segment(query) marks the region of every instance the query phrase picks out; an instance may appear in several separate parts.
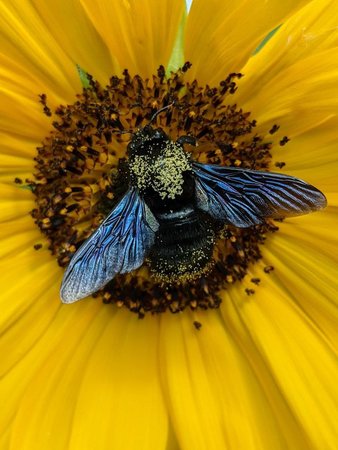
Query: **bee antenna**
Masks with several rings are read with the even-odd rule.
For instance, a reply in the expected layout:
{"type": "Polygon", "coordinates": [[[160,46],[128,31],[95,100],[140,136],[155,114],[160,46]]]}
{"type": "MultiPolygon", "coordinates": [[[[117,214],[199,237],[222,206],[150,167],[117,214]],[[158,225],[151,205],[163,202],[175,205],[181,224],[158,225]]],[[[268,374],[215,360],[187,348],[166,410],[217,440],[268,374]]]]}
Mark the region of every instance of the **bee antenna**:
{"type": "Polygon", "coordinates": [[[149,122],[149,126],[159,114],[165,110],[171,108],[174,104],[174,102],[170,104],[164,107],[163,107],[154,113],[149,122]]]}

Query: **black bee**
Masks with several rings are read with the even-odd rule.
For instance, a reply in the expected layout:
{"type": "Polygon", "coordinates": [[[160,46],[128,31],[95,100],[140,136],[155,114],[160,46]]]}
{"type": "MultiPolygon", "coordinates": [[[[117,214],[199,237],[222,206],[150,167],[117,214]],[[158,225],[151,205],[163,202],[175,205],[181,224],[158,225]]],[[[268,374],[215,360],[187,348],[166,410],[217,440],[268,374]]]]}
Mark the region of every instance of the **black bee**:
{"type": "Polygon", "coordinates": [[[297,178],[282,174],[197,163],[183,148],[185,144],[197,145],[192,136],[182,136],[175,142],[160,128],[155,128],[149,124],[133,134],[127,150],[128,189],[123,197],[98,228],[75,253],[64,275],[61,287],[61,298],[64,303],[72,303],[93,293],[105,286],[115,275],[130,272],[138,268],[146,261],[155,277],[164,282],[180,282],[197,278],[206,271],[211,263],[213,250],[219,225],[230,224],[240,228],[246,228],[263,222],[266,217],[277,218],[304,214],[326,207],[326,198],[318,189],[297,178]]]}

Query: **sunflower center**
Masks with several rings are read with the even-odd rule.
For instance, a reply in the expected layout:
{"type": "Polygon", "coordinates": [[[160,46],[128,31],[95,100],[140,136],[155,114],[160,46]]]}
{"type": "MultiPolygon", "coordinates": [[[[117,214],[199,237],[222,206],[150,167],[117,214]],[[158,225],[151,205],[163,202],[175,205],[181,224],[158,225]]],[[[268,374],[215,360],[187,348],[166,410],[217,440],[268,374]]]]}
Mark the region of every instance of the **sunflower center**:
{"type": "MultiPolygon", "coordinates": [[[[88,75],[90,86],[84,89],[73,104],[59,106],[52,114],[44,94],[39,97],[46,114],[52,117],[52,130],[37,150],[35,180],[31,183],[36,199],[36,207],[32,212],[33,219],[50,242],[50,248],[60,266],[66,267],[77,249],[100,225],[130,188],[135,188],[160,223],[161,232],[156,235],[154,244],[144,259],[144,265],[126,274],[118,274],[96,294],[105,302],[125,306],[142,317],[145,312],[182,311],[185,307],[206,309],[218,307],[221,301],[219,292],[245,276],[249,264],[260,259],[259,244],[264,242],[267,233],[278,229],[269,222],[246,229],[216,224],[202,212],[196,217],[193,206],[192,181],[192,161],[203,163],[233,166],[249,169],[266,169],[269,165],[271,143],[254,133],[256,122],[230,101],[236,89],[235,81],[242,74],[232,73],[216,87],[200,86],[197,81],[189,82],[184,79],[190,66],[187,62],[183,68],[167,77],[162,66],[150,81],[124,71],[122,78],[114,76],[105,88],[88,75]]],[[[269,130],[271,134],[278,130],[276,126],[269,130]]]]}

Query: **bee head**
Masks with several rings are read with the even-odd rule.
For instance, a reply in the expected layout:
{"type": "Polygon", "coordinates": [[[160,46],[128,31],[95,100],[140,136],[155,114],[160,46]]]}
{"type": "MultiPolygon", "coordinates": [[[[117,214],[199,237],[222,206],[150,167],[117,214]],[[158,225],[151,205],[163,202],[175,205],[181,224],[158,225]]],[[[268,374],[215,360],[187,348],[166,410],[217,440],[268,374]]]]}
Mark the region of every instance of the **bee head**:
{"type": "Polygon", "coordinates": [[[154,128],[151,124],[154,122],[158,115],[172,107],[174,103],[165,106],[154,113],[149,122],[146,126],[136,131],[132,136],[131,142],[129,144],[127,149],[127,153],[128,157],[132,158],[136,156],[146,156],[154,158],[160,156],[161,152],[167,145],[170,140],[167,134],[160,128],[154,128]]]}
{"type": "Polygon", "coordinates": [[[160,156],[161,152],[165,149],[167,145],[170,140],[164,131],[160,128],[154,128],[149,124],[144,127],[138,130],[132,135],[132,139],[128,145],[127,152],[128,157],[132,159],[137,156],[147,156],[153,158],[160,156]]]}

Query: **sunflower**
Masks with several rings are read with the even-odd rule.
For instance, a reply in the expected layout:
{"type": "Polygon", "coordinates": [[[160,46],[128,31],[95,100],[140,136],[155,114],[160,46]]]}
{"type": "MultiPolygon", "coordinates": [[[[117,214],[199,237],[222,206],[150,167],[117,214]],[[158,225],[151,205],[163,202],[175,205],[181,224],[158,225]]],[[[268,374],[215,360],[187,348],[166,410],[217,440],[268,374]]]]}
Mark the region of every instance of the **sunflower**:
{"type": "Polygon", "coordinates": [[[1,253],[2,257],[1,372],[1,449],[100,449],[320,449],[337,449],[337,370],[335,350],[337,339],[337,222],[338,52],[338,4],[333,0],[253,1],[195,0],[188,14],[182,0],[144,1],[73,1],[16,0],[0,4],[1,42],[1,253]],[[218,262],[219,275],[205,274],[207,284],[173,290],[170,297],[152,281],[146,268],[119,279],[99,296],[69,305],[60,304],[59,289],[64,269],[78,245],[96,227],[110,208],[119,186],[118,177],[108,176],[124,156],[130,135],[121,131],[144,126],[161,107],[173,104],[155,118],[175,139],[182,135],[199,133],[201,158],[237,166],[282,171],[306,180],[325,193],[329,205],[325,210],[306,216],[267,223],[250,231],[225,230],[231,258],[218,262]],[[112,122],[96,124],[95,143],[83,130],[92,105],[112,122]],[[210,148],[210,115],[220,121],[218,141],[227,144],[222,148],[210,148]],[[233,139],[230,148],[222,132],[223,118],[233,139]],[[62,170],[73,174],[69,184],[62,170]],[[259,45],[270,32],[270,40],[259,45]],[[118,105],[117,112],[107,106],[118,105]],[[121,132],[109,136],[111,129],[121,132]]]}

